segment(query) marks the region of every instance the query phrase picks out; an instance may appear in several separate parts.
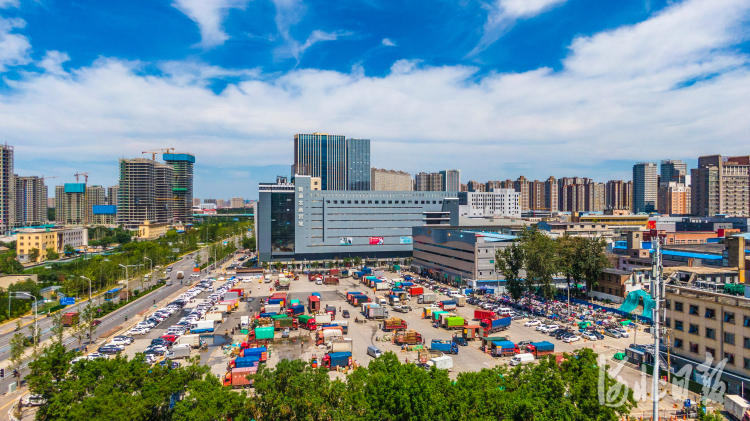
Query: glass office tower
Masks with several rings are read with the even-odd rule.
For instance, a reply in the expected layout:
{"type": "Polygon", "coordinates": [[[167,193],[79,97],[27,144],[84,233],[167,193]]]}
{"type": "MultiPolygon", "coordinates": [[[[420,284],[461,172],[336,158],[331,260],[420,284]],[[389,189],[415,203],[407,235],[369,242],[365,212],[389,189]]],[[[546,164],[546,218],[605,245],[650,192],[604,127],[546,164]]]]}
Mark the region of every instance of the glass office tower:
{"type": "Polygon", "coordinates": [[[362,191],[370,190],[371,184],[370,157],[370,139],[346,138],[347,164],[347,190],[362,191]]]}

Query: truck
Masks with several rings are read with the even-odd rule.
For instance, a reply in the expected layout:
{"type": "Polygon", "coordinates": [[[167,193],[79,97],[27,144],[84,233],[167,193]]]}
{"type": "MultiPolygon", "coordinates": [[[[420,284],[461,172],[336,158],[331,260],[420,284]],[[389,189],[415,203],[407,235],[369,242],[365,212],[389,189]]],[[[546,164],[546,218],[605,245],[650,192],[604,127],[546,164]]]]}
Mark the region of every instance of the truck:
{"type": "Polygon", "coordinates": [[[184,277],[184,271],[178,271],[177,274],[177,279],[183,279],[184,277]]]}
{"type": "Polygon", "coordinates": [[[240,298],[240,293],[241,292],[229,290],[231,291],[227,291],[223,298],[226,300],[236,300],[240,298]]]}
{"type": "Polygon", "coordinates": [[[186,344],[190,345],[190,347],[194,348],[198,348],[200,345],[200,336],[197,334],[190,334],[186,335],[181,335],[173,345],[173,348],[177,346],[186,344]]]}
{"type": "Polygon", "coordinates": [[[515,344],[510,341],[495,341],[491,343],[491,355],[496,357],[515,356],[515,344]]]}
{"type": "Polygon", "coordinates": [[[420,363],[425,364],[431,359],[437,357],[445,355],[440,351],[427,349],[428,348],[418,349],[418,359],[420,363]]]}
{"type": "Polygon", "coordinates": [[[507,329],[511,324],[512,318],[508,317],[502,317],[504,318],[492,319],[483,319],[480,324],[486,333],[492,333],[503,330],[507,329]]]}
{"type": "Polygon", "coordinates": [[[309,330],[316,330],[317,326],[316,321],[314,317],[309,315],[300,315],[298,318],[299,327],[309,330]]]}
{"type": "Polygon", "coordinates": [[[438,369],[452,371],[453,365],[453,361],[452,357],[448,356],[441,356],[435,357],[430,359],[426,364],[428,368],[433,366],[438,369]]]}
{"type": "Polygon", "coordinates": [[[361,305],[363,303],[371,302],[370,298],[363,294],[358,294],[360,295],[353,295],[349,303],[356,307],[357,306],[361,305]]]}
{"type": "Polygon", "coordinates": [[[475,310],[474,311],[474,315],[473,319],[476,320],[492,319],[496,318],[496,313],[489,310],[477,309],[475,310]]]}
{"type": "Polygon", "coordinates": [[[257,373],[257,367],[245,367],[241,368],[233,368],[231,371],[227,372],[223,380],[223,386],[230,386],[234,388],[238,388],[250,386],[252,382],[248,377],[249,375],[257,373]]]}
{"type": "Polygon", "coordinates": [[[447,340],[443,340],[433,339],[430,345],[430,349],[440,351],[447,354],[458,354],[459,349],[457,344],[452,341],[447,340]]]}
{"type": "Polygon", "coordinates": [[[406,289],[412,297],[416,296],[423,295],[424,291],[424,288],[420,286],[410,286],[406,289]]]}
{"type": "Polygon", "coordinates": [[[429,304],[434,303],[437,299],[437,294],[435,293],[423,293],[419,299],[418,298],[418,303],[421,304],[429,304]]]}
{"type": "Polygon", "coordinates": [[[383,331],[391,331],[405,329],[407,328],[407,324],[405,320],[398,318],[395,317],[387,319],[383,323],[383,331]]]}
{"type": "Polygon", "coordinates": [[[275,283],[275,289],[278,290],[289,290],[290,286],[290,279],[286,278],[279,278],[275,283]]]}
{"type": "Polygon", "coordinates": [[[323,282],[326,285],[338,285],[339,283],[339,278],[334,276],[325,276],[323,282]]]}
{"type": "Polygon", "coordinates": [[[328,348],[329,352],[353,352],[353,343],[352,339],[335,339],[328,343],[328,348]]]}
{"type": "Polygon", "coordinates": [[[421,344],[423,339],[421,335],[413,329],[408,331],[402,331],[395,334],[393,338],[393,342],[397,345],[412,345],[421,344]]]}
{"type": "Polygon", "coordinates": [[[217,303],[214,307],[214,311],[217,312],[223,312],[228,313],[232,311],[232,306],[229,304],[225,304],[217,303]]]}
{"type": "Polygon", "coordinates": [[[250,321],[250,316],[241,316],[241,328],[245,329],[249,327],[251,322],[250,321]]]}
{"type": "Polygon", "coordinates": [[[388,290],[389,288],[388,284],[385,282],[376,282],[375,285],[375,290],[378,291],[388,290]]]}
{"type": "Polygon", "coordinates": [[[223,322],[224,320],[224,314],[220,312],[209,312],[211,313],[207,313],[204,317],[204,320],[209,321],[207,320],[212,320],[216,322],[218,324],[223,322]]]}
{"type": "Polygon", "coordinates": [[[466,296],[462,295],[454,295],[453,299],[458,307],[462,307],[466,306],[466,296]]]}
{"type": "Polygon", "coordinates": [[[394,295],[392,294],[388,296],[388,300],[389,304],[393,306],[402,304],[401,303],[401,301],[397,295],[394,295]]]}
{"type": "Polygon", "coordinates": [[[239,357],[229,361],[229,367],[231,368],[258,367],[260,362],[259,357],[255,356],[248,356],[246,357],[239,357]]]}
{"type": "Polygon", "coordinates": [[[388,302],[387,301],[384,296],[376,296],[375,300],[374,301],[375,303],[380,305],[383,306],[387,305],[388,302]]]}
{"type": "Polygon", "coordinates": [[[456,316],[450,317],[445,317],[442,324],[443,328],[450,330],[453,329],[459,329],[463,328],[464,324],[464,318],[456,316]]]}
{"type": "Polygon", "coordinates": [[[263,313],[277,313],[275,314],[281,313],[281,305],[279,304],[265,304],[261,311],[263,313]]]}
{"type": "Polygon", "coordinates": [[[351,297],[355,295],[362,295],[362,293],[358,291],[348,291],[347,294],[347,302],[351,302],[351,297]]]}
{"type": "Polygon", "coordinates": [[[189,358],[191,354],[191,350],[190,347],[181,346],[173,347],[166,353],[165,357],[171,360],[183,358],[189,358]]]}
{"type": "Polygon", "coordinates": [[[382,306],[379,306],[375,307],[370,307],[368,310],[368,314],[365,316],[371,319],[381,319],[385,318],[385,308],[381,307],[382,306]]]}
{"type": "Polygon", "coordinates": [[[533,354],[536,358],[540,358],[542,356],[554,353],[554,344],[550,342],[546,341],[542,341],[540,342],[533,342],[527,345],[526,348],[527,352],[533,354]]]}
{"type": "Polygon", "coordinates": [[[271,340],[274,338],[275,326],[263,326],[261,327],[256,327],[253,332],[256,340],[271,340]]]}
{"type": "Polygon", "coordinates": [[[296,316],[302,314],[304,314],[305,309],[303,305],[299,304],[297,305],[292,306],[288,309],[287,310],[287,314],[291,316],[296,316]]]}
{"type": "Polygon", "coordinates": [[[208,332],[214,332],[215,328],[215,322],[212,320],[206,320],[204,321],[198,321],[191,323],[190,328],[190,333],[194,334],[208,332]]]}
{"type": "Polygon", "coordinates": [[[501,336],[493,336],[491,337],[481,337],[481,347],[480,349],[484,352],[485,352],[491,348],[492,344],[492,342],[501,341],[507,341],[509,337],[501,336]]]}
{"type": "Polygon", "coordinates": [[[439,305],[444,311],[453,310],[457,307],[456,302],[457,301],[451,300],[450,300],[439,301],[439,305]]]}
{"type": "Polygon", "coordinates": [[[331,352],[326,354],[323,358],[322,366],[330,369],[338,367],[348,367],[352,366],[352,352],[331,352]]]}
{"type": "Polygon", "coordinates": [[[325,313],[330,314],[333,320],[334,318],[335,320],[336,312],[336,306],[332,305],[326,305],[325,309],[325,313]]]}
{"type": "Polygon", "coordinates": [[[315,317],[315,323],[318,325],[323,325],[331,323],[332,319],[331,315],[327,313],[323,314],[317,314],[315,317]]]}
{"type": "Polygon", "coordinates": [[[290,317],[284,317],[282,318],[278,318],[274,319],[274,330],[281,330],[287,328],[297,330],[298,328],[298,320],[294,318],[290,317]]]}
{"type": "Polygon", "coordinates": [[[241,357],[257,357],[261,363],[267,361],[267,356],[268,352],[266,347],[257,347],[255,348],[246,348],[241,351],[241,357]]]}
{"type": "Polygon", "coordinates": [[[746,421],[750,420],[750,412],[747,411],[750,410],[750,403],[738,395],[725,395],[724,407],[730,415],[740,421],[746,421]]]}
{"type": "Polygon", "coordinates": [[[69,312],[62,315],[62,322],[63,326],[68,327],[72,326],[77,324],[79,320],[79,313],[75,312],[69,312]]]}
{"type": "Polygon", "coordinates": [[[484,330],[480,325],[464,325],[462,333],[462,337],[466,340],[475,340],[483,336],[484,330]]]}
{"type": "Polygon", "coordinates": [[[533,354],[529,353],[519,353],[512,357],[510,361],[510,365],[512,366],[519,365],[527,363],[534,361],[535,358],[533,354]]]}

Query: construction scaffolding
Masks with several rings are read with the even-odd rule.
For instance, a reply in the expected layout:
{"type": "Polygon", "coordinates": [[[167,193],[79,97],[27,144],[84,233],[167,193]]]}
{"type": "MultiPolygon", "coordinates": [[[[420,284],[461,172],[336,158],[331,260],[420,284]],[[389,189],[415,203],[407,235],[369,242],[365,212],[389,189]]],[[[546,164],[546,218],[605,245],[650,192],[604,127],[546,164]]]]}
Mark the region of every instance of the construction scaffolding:
{"type": "Polygon", "coordinates": [[[193,168],[195,161],[194,155],[187,153],[178,153],[168,154],[166,152],[163,156],[164,161],[174,169],[173,174],[172,193],[173,199],[173,217],[175,222],[189,223],[193,220],[192,206],[193,196],[193,168]]]}

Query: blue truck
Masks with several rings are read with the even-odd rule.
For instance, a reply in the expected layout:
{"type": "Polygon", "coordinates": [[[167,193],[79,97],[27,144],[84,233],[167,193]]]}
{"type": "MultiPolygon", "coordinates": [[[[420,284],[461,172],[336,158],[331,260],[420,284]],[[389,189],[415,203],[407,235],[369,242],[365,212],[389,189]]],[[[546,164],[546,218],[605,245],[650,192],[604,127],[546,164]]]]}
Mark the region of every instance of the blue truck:
{"type": "Polygon", "coordinates": [[[480,322],[480,326],[483,328],[485,333],[491,333],[507,329],[510,326],[512,319],[511,317],[502,317],[504,318],[492,319],[484,319],[480,322]]]}
{"type": "Polygon", "coordinates": [[[433,339],[431,343],[430,349],[433,350],[440,351],[447,354],[458,354],[459,349],[457,344],[452,341],[446,340],[441,340],[433,339]]]}
{"type": "Polygon", "coordinates": [[[247,356],[245,357],[241,357],[235,358],[231,363],[230,361],[230,366],[237,368],[254,367],[258,367],[260,362],[259,356],[247,356]]]}
{"type": "Polygon", "coordinates": [[[352,352],[333,352],[325,355],[323,359],[323,366],[328,368],[343,367],[348,367],[352,365],[352,352]]]}
{"type": "Polygon", "coordinates": [[[511,356],[515,355],[515,344],[510,341],[493,341],[491,347],[491,353],[493,356],[500,357],[511,356]]]}
{"type": "Polygon", "coordinates": [[[291,306],[288,310],[287,308],[287,314],[294,316],[302,314],[304,314],[305,310],[305,309],[304,305],[300,304],[296,304],[298,305],[291,306]]]}

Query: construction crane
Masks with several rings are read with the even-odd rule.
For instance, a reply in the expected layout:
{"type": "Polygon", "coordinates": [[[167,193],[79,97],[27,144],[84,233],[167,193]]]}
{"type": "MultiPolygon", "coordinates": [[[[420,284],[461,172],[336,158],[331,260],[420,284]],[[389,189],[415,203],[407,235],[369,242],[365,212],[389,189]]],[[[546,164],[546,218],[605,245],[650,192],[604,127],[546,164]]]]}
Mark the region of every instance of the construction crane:
{"type": "Polygon", "coordinates": [[[74,176],[76,177],[76,181],[78,184],[79,180],[79,176],[84,176],[85,178],[85,182],[87,185],[88,181],[88,177],[89,173],[76,173],[74,176]]]}
{"type": "Polygon", "coordinates": [[[163,154],[168,153],[175,150],[175,148],[161,148],[159,149],[155,149],[147,151],[143,151],[142,154],[148,154],[148,153],[152,154],[152,160],[155,161],[155,158],[156,154],[161,153],[163,154]]]}
{"type": "Polygon", "coordinates": [[[40,178],[43,180],[48,179],[52,179],[60,177],[58,176],[53,176],[45,177],[43,174],[40,178]]]}

